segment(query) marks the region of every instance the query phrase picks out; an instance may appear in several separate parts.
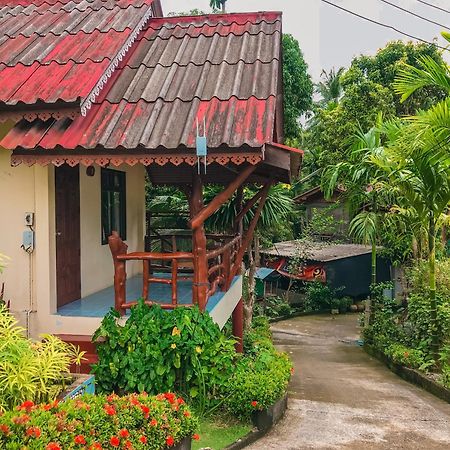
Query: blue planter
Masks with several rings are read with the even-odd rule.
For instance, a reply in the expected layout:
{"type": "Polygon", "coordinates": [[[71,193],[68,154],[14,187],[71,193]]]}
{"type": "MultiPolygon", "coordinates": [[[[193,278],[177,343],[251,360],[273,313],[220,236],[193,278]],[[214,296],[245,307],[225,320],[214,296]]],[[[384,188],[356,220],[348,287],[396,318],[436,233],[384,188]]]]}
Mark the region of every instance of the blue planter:
{"type": "Polygon", "coordinates": [[[59,397],[61,400],[74,399],[81,396],[85,394],[95,394],[95,379],[94,375],[76,374],[70,374],[74,379],[73,383],[64,390],[59,397]]]}

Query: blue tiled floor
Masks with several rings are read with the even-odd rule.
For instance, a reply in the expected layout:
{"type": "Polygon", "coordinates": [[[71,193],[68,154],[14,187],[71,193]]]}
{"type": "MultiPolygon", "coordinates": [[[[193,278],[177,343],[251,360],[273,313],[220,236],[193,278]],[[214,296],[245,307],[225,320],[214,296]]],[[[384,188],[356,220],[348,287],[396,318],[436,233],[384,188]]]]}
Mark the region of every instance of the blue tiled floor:
{"type": "MultiPolygon", "coordinates": [[[[114,305],[114,288],[111,286],[107,288],[59,308],[57,314],[63,316],[94,317],[104,317],[114,305]]],[[[171,303],[171,286],[163,284],[157,284],[151,283],[149,289],[149,298],[154,301],[165,303],[171,303]]],[[[142,276],[140,275],[127,279],[127,301],[132,301],[142,297],[142,276]]],[[[178,281],[178,304],[189,304],[192,300],[192,281],[178,281]]],[[[207,310],[210,311],[214,308],[223,296],[224,292],[218,292],[208,300],[207,310]]],[[[155,274],[155,276],[166,277],[170,274],[155,274]]]]}

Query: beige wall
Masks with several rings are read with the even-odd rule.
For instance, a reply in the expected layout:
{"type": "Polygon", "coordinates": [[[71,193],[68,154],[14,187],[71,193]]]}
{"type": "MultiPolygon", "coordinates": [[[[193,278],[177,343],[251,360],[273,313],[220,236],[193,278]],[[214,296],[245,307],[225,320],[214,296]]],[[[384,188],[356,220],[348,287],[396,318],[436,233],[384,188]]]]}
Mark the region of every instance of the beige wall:
{"type": "MultiPolygon", "coordinates": [[[[54,167],[26,166],[10,167],[10,151],[0,148],[0,251],[11,258],[7,268],[0,277],[0,284],[4,281],[6,298],[11,300],[11,309],[25,327],[30,316],[30,331],[33,336],[45,332],[71,334],[92,333],[99,325],[100,319],[64,317],[56,315],[56,277],[54,167]],[[35,212],[36,250],[30,255],[21,248],[23,231],[27,229],[23,219],[26,212],[35,212]]],[[[101,245],[101,213],[100,168],[96,167],[95,177],[87,177],[85,168],[80,166],[81,255],[81,268],[82,296],[88,295],[113,284],[113,267],[108,245],[101,245]]],[[[143,250],[145,230],[145,170],[142,166],[128,167],[117,168],[127,173],[127,241],[130,251],[143,250]]],[[[138,263],[127,268],[130,276],[139,273],[142,268],[138,263]]],[[[0,124],[0,139],[11,128],[12,124],[0,124]]]]}
{"type": "MultiPolygon", "coordinates": [[[[80,177],[80,204],[81,226],[81,263],[82,297],[87,296],[113,284],[113,267],[111,255],[108,245],[101,245],[101,191],[100,187],[101,177],[101,169],[97,166],[94,177],[87,177],[85,168],[81,166],[80,177]]],[[[116,169],[126,172],[127,216],[127,243],[130,251],[143,251],[144,247],[145,225],[145,168],[141,165],[131,166],[122,166],[116,169]]],[[[128,264],[127,270],[129,277],[141,272],[141,264],[128,264]]]]}

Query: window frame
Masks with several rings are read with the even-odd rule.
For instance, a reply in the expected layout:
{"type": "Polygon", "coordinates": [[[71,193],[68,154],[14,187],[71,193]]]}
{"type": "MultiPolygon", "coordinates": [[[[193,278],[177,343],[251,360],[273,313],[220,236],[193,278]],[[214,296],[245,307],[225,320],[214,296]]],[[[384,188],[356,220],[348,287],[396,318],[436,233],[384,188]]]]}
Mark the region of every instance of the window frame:
{"type": "Polygon", "coordinates": [[[120,231],[120,238],[125,241],[127,237],[127,201],[126,178],[126,172],[107,168],[101,168],[100,186],[101,190],[101,239],[102,245],[108,244],[108,238],[112,231],[120,231]],[[112,223],[113,219],[110,212],[110,216],[107,220],[111,222],[111,230],[105,232],[106,228],[105,217],[106,202],[108,202],[108,193],[119,193],[119,226],[120,230],[113,230],[117,227],[112,223]],[[117,176],[119,177],[119,187],[114,187],[114,181],[110,182],[117,176]]]}

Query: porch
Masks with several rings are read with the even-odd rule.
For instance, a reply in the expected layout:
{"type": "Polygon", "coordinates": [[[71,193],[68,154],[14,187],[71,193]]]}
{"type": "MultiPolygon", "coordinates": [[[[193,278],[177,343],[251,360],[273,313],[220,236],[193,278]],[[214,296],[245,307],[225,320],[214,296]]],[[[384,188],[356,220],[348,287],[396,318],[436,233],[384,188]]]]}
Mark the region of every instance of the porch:
{"type": "MultiPolygon", "coordinates": [[[[114,284],[106,288],[68,304],[58,308],[56,315],[67,317],[76,317],[103,318],[114,306],[114,284]]],[[[227,320],[225,312],[229,310],[233,310],[240,298],[228,292],[241,291],[242,277],[236,276],[233,280],[229,290],[227,292],[219,291],[210,296],[206,306],[206,310],[221,328],[227,320]]],[[[192,280],[183,280],[178,283],[177,289],[178,303],[181,307],[192,303],[192,280]]],[[[152,288],[152,295],[156,299],[154,303],[162,304],[171,302],[172,296],[172,288],[166,284],[158,284],[152,288]]],[[[127,298],[139,299],[142,295],[142,275],[136,275],[127,280],[126,292],[127,298]]],[[[163,273],[155,273],[154,276],[163,279],[168,279],[171,274],[163,273]]]]}

